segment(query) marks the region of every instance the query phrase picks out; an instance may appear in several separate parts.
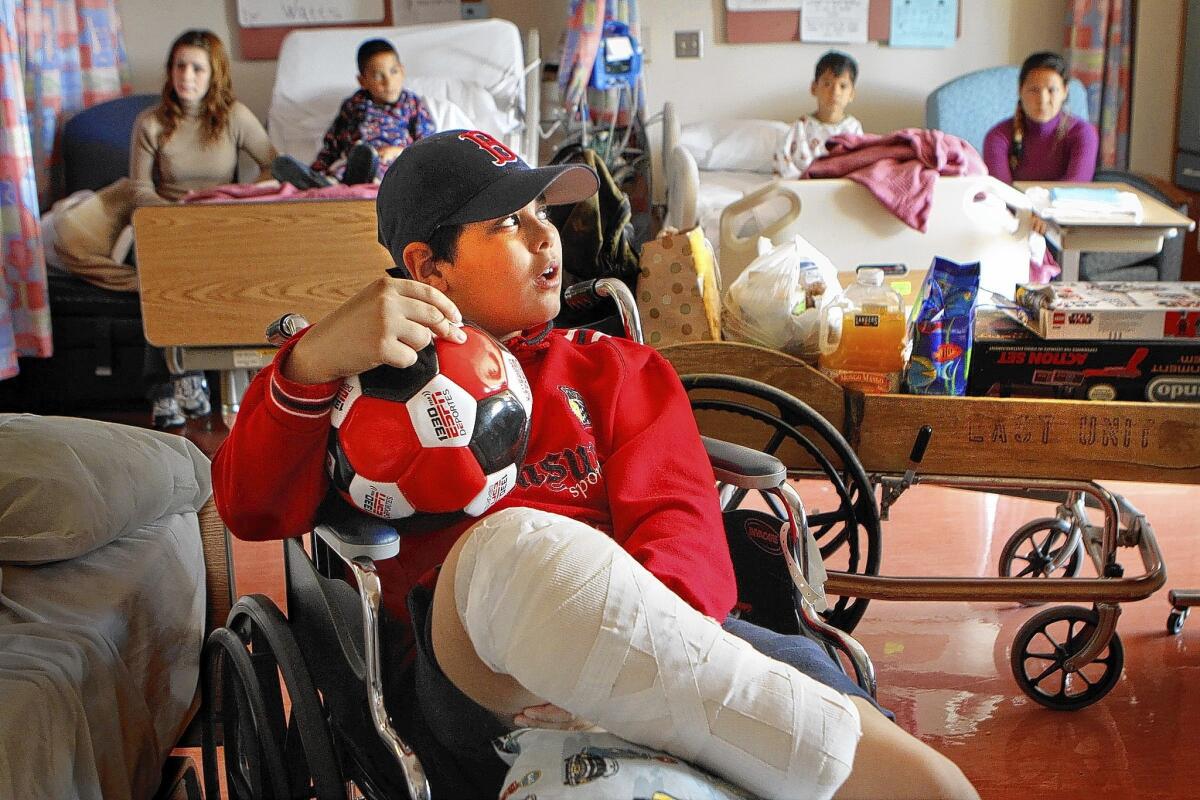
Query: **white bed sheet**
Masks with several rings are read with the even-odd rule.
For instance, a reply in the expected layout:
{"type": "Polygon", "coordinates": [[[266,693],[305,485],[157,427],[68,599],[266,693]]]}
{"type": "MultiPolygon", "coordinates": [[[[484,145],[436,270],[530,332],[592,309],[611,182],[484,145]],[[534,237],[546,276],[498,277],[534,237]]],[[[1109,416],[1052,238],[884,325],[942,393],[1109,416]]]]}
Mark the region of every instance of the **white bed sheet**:
{"type": "Polygon", "coordinates": [[[494,134],[528,160],[530,154],[522,152],[521,132],[525,116],[525,60],[519,29],[507,20],[491,19],[387,28],[335,28],[291,31],[282,42],[268,116],[268,134],[276,149],[308,164],[319,151],[323,134],[335,118],[343,100],[357,90],[355,57],[358,47],[369,38],[383,38],[395,45],[405,69],[405,86],[424,97],[440,130],[470,125],[494,134]]]}
{"type": "Polygon", "coordinates": [[[205,614],[204,561],[196,514],[167,516],[79,558],[32,567],[0,565],[0,799],[71,798],[149,798],[156,791],[163,762],[190,719],[197,685],[205,614]]]}

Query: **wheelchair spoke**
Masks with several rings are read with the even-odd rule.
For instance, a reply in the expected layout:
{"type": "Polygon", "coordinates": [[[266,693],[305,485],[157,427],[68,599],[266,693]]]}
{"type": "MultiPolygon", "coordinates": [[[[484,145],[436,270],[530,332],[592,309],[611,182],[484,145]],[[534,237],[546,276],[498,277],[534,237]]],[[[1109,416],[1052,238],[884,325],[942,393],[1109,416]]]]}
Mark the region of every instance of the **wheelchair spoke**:
{"type": "MultiPolygon", "coordinates": [[[[742,428],[753,442],[765,441],[764,451],[776,455],[795,447],[808,459],[803,473],[791,475],[806,480],[814,469],[832,486],[837,498],[833,510],[808,515],[810,531],[830,568],[856,574],[878,574],[880,538],[878,511],[874,488],[851,449],[834,427],[798,399],[763,384],[730,376],[683,376],[684,384],[690,395],[693,409],[703,418],[703,412],[729,414],[751,420],[752,428],[742,428]],[[701,390],[719,392],[718,396],[693,394],[701,390]],[[759,425],[769,432],[765,436],[757,429],[759,425]],[[767,403],[772,409],[767,411],[759,402],[767,403]]],[[[829,623],[850,632],[864,612],[869,601],[864,598],[829,596],[830,609],[821,613],[829,623]]],[[[743,493],[724,505],[728,512],[745,499],[743,493]]]]}

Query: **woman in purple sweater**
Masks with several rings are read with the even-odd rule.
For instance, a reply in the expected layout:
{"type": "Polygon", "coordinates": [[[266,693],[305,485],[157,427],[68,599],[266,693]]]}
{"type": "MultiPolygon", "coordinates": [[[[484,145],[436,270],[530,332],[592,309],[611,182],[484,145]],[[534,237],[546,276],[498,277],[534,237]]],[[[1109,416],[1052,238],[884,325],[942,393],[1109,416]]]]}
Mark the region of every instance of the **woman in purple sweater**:
{"type": "Polygon", "coordinates": [[[1017,180],[1089,182],[1094,178],[1099,136],[1089,121],[1073,116],[1063,109],[1067,94],[1067,73],[1065,61],[1056,53],[1040,52],[1027,57],[1019,73],[1019,100],[1014,116],[999,123],[988,132],[984,141],[983,157],[991,175],[1007,183],[1017,180]]]}

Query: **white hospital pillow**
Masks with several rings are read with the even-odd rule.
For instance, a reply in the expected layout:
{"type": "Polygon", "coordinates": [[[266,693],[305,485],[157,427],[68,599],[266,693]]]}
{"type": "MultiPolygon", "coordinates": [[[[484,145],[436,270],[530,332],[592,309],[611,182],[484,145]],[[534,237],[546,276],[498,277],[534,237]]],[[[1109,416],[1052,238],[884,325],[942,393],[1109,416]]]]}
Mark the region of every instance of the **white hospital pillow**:
{"type": "Polygon", "coordinates": [[[413,76],[406,79],[405,87],[422,97],[429,106],[439,131],[462,127],[480,129],[501,138],[520,126],[520,121],[514,112],[505,112],[498,107],[494,96],[482,85],[466,80],[444,77],[413,76]],[[446,103],[454,104],[466,121],[458,121],[461,117],[448,115],[443,119],[438,118],[439,111],[444,113],[446,103]]]}
{"type": "Polygon", "coordinates": [[[0,562],[39,564],[78,557],[169,514],[197,512],[212,494],[208,460],[193,443],[178,435],[93,420],[18,414],[0,414],[0,562]]]}
{"type": "Polygon", "coordinates": [[[437,131],[460,129],[476,129],[477,127],[462,108],[450,100],[436,97],[425,98],[426,105],[435,124],[437,131]]]}
{"type": "Polygon", "coordinates": [[[781,146],[790,126],[778,120],[757,119],[743,119],[696,123],[682,127],[679,143],[693,155],[699,169],[708,171],[723,170],[756,172],[769,174],[773,172],[773,156],[781,146]]]}

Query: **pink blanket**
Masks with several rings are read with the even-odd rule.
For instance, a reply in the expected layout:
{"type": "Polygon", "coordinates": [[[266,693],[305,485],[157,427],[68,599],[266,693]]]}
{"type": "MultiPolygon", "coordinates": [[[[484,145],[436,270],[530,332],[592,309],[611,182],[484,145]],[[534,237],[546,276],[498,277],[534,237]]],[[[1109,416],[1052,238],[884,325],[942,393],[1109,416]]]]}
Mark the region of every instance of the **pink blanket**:
{"type": "Polygon", "coordinates": [[[987,175],[987,169],[977,151],[966,141],[940,131],[909,128],[884,135],[870,134],[841,134],[828,140],[828,155],[814,161],[803,176],[807,178],[827,178],[846,177],[862,185],[903,222],[918,231],[925,232],[932,203],[933,189],[938,175],[987,175]]]}
{"type": "Polygon", "coordinates": [[[251,184],[227,184],[190,192],[184,198],[184,203],[267,202],[285,200],[314,199],[375,199],[379,186],[375,184],[344,185],[340,184],[328,187],[301,190],[288,183],[280,184],[274,180],[251,184]]]}

